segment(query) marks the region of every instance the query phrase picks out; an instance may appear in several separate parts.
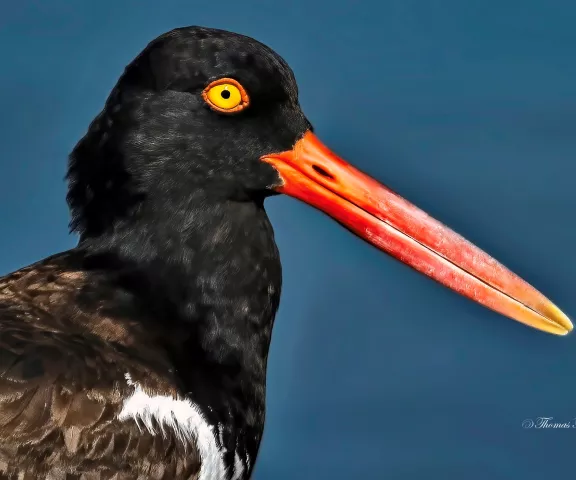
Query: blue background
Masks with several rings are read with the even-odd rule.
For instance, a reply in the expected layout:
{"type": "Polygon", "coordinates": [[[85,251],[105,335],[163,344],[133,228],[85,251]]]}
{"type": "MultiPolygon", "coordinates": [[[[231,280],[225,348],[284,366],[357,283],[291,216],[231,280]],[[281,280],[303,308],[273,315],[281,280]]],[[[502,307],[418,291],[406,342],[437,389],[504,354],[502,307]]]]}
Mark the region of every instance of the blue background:
{"type": "MultiPolygon", "coordinates": [[[[572,1],[526,1],[396,0],[353,2],[294,0],[287,2],[255,1],[41,1],[21,0],[0,6],[0,271],[7,272],[74,245],[77,239],[68,235],[64,177],[66,156],[100,108],[125,65],[154,37],[177,26],[196,24],[233,30],[255,37],[277,50],[291,64],[299,81],[302,105],[321,138],[334,150],[478,244],[552,298],[568,315],[575,314],[576,234],[574,186],[576,138],[576,63],[574,59],[576,4],[572,1]]],[[[285,284],[271,352],[266,432],[255,479],[270,479],[535,479],[573,476],[576,430],[522,429],[522,420],[545,415],[564,422],[576,417],[576,335],[560,338],[530,329],[491,312],[455,294],[365,244],[320,213],[292,199],[278,197],[267,202],[284,262],[285,284]]]]}

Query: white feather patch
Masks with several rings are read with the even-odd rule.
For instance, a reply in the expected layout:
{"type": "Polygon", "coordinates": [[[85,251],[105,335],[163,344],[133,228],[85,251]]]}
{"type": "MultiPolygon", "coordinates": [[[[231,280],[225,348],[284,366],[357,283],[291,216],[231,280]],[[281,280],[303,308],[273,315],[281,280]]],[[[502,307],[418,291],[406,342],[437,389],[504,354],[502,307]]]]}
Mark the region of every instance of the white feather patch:
{"type": "Polygon", "coordinates": [[[244,471],[244,467],[239,456],[237,452],[235,452],[234,473],[234,475],[231,480],[240,480],[242,477],[244,471]]]}
{"type": "MultiPolygon", "coordinates": [[[[201,467],[199,480],[227,480],[229,476],[223,460],[223,451],[217,445],[213,426],[209,425],[197,406],[189,400],[159,395],[149,395],[137,384],[132,381],[129,373],[125,377],[129,385],[134,386],[134,392],[124,400],[123,407],[118,416],[119,420],[134,420],[140,429],[142,425],[148,432],[154,435],[160,433],[166,437],[167,428],[174,433],[178,440],[185,444],[195,441],[201,458],[201,467]],[[160,432],[155,431],[155,423],[159,426],[160,432]]],[[[235,479],[240,477],[236,470],[235,479]]]]}

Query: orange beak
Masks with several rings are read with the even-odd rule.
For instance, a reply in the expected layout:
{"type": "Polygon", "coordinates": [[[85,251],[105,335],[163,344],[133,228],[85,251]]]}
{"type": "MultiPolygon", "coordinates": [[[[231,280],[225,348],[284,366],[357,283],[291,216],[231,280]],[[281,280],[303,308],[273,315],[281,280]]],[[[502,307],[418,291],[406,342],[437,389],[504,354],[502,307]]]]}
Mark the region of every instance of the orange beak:
{"type": "Polygon", "coordinates": [[[451,289],[499,313],[538,329],[554,334],[565,335],[573,329],[572,323],[562,311],[538,291],[487,254],[389,189],[344,161],[331,151],[310,131],[290,151],[264,156],[262,160],[271,164],[276,168],[283,182],[276,190],[299,199],[323,211],[368,242],[451,289]]]}

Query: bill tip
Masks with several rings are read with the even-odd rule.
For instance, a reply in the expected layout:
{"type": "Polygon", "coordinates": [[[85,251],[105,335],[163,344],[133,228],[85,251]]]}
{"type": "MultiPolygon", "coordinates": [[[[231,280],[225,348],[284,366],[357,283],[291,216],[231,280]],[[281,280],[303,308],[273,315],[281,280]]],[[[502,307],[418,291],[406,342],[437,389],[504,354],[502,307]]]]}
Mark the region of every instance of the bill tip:
{"type": "Polygon", "coordinates": [[[566,335],[573,330],[573,324],[569,318],[559,309],[556,307],[554,307],[555,313],[552,318],[564,331],[561,335],[566,335]]]}

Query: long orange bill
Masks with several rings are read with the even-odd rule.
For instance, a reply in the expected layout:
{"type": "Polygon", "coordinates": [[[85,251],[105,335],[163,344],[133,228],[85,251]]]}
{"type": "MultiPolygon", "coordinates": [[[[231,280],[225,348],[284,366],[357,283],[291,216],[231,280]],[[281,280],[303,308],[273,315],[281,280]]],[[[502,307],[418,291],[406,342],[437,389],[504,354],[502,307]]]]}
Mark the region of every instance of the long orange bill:
{"type": "Polygon", "coordinates": [[[386,187],[347,163],[332,152],[312,133],[308,131],[291,151],[266,156],[261,159],[271,164],[277,169],[284,183],[275,190],[299,199],[321,210],[373,245],[444,285],[504,315],[538,329],[560,335],[568,334],[574,326],[563,312],[538,291],[487,254],[386,187]]]}

